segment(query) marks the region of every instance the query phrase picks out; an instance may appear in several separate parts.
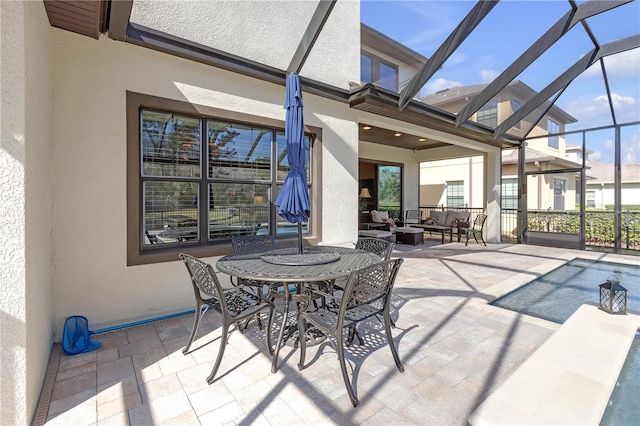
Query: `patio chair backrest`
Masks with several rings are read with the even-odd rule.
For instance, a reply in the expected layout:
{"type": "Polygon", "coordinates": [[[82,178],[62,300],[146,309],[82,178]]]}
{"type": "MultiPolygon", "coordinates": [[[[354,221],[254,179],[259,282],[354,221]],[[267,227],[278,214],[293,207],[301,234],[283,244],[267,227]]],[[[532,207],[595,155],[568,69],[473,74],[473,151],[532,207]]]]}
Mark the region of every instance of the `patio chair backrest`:
{"type": "Polygon", "coordinates": [[[374,238],[370,238],[362,237],[357,240],[355,248],[363,250],[374,253],[381,257],[382,260],[389,260],[393,251],[394,243],[385,240],[374,238]]]}
{"type": "Polygon", "coordinates": [[[270,235],[248,235],[232,238],[232,245],[234,254],[246,254],[259,253],[271,250],[276,247],[274,237],[270,235]]]}
{"type": "Polygon", "coordinates": [[[472,229],[476,231],[482,231],[482,229],[487,218],[487,215],[483,214],[478,214],[475,219],[473,224],[472,229]]]}
{"type": "Polygon", "coordinates": [[[407,210],[406,213],[405,224],[420,224],[421,220],[421,211],[419,210],[407,210]]]}
{"type": "MultiPolygon", "coordinates": [[[[399,268],[405,259],[399,258],[398,259],[382,261],[373,265],[352,272],[347,281],[341,301],[339,316],[339,322],[343,323],[347,311],[362,305],[370,305],[374,303],[378,308],[378,312],[382,312],[389,307],[391,293],[399,268]]],[[[371,311],[372,315],[378,313],[371,311]]]]}
{"type": "Polygon", "coordinates": [[[192,256],[183,253],[178,256],[183,260],[189,273],[193,287],[196,299],[206,304],[208,299],[215,299],[219,304],[220,309],[225,316],[228,315],[228,309],[221,284],[218,279],[216,274],[211,265],[192,256]]]}

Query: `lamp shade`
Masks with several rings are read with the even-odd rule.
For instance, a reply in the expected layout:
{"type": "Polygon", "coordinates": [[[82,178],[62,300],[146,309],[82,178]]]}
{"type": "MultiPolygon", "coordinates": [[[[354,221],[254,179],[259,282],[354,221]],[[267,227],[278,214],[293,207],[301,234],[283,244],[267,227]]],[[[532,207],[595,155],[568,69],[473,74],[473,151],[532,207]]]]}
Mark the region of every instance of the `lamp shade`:
{"type": "Polygon", "coordinates": [[[372,198],[372,197],[370,193],[368,188],[362,188],[359,195],[359,198],[372,198]]]}

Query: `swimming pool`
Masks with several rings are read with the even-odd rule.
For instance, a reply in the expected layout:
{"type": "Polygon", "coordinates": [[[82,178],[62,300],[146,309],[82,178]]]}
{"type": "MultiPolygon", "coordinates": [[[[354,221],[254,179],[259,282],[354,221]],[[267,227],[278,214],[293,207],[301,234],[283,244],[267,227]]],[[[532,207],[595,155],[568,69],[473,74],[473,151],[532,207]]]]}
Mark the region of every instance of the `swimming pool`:
{"type": "MultiPolygon", "coordinates": [[[[621,285],[627,289],[627,311],[640,312],[640,266],[622,264],[582,259],[575,259],[562,266],[536,279],[522,287],[492,302],[493,305],[558,323],[563,323],[584,303],[599,303],[599,285],[603,283],[612,275],[616,275],[621,285]]],[[[640,424],[640,384],[637,379],[640,369],[640,338],[637,333],[626,360],[600,424],[618,426],[640,424]]]]}
{"type": "Polygon", "coordinates": [[[640,383],[638,379],[640,376],[640,334],[636,334],[615,388],[610,398],[609,404],[601,420],[600,425],[605,426],[618,426],[635,425],[639,424],[640,416],[640,383]]]}
{"type": "Polygon", "coordinates": [[[522,287],[496,300],[490,304],[500,307],[562,324],[567,319],[584,303],[599,303],[599,285],[605,282],[609,276],[614,275],[618,277],[620,284],[628,290],[627,299],[627,310],[640,311],[640,266],[582,259],[575,259],[562,266],[534,280],[522,287]]]}

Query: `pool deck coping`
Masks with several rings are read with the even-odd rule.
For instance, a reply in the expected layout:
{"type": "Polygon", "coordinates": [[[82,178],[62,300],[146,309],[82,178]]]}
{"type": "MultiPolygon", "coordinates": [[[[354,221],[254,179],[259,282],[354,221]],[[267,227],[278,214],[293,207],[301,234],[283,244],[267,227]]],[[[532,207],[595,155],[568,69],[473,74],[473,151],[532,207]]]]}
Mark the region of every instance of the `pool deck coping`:
{"type": "MultiPolygon", "coordinates": [[[[541,325],[558,329],[509,378],[484,400],[467,419],[472,426],[525,424],[539,425],[562,424],[599,424],[606,408],[633,340],[640,327],[640,313],[630,312],[626,315],[608,314],[592,304],[583,304],[563,325],[532,317],[528,319],[541,325]]],[[[576,258],[635,264],[635,260],[613,255],[604,255],[597,253],[582,252],[579,256],[568,255],[566,259],[553,259],[538,266],[537,271],[542,275],[576,258]]],[[[516,274],[512,277],[483,291],[491,300],[500,297],[530,281],[531,274],[516,274]]],[[[475,299],[476,306],[508,315],[508,311],[500,310],[483,300],[475,299]]]]}

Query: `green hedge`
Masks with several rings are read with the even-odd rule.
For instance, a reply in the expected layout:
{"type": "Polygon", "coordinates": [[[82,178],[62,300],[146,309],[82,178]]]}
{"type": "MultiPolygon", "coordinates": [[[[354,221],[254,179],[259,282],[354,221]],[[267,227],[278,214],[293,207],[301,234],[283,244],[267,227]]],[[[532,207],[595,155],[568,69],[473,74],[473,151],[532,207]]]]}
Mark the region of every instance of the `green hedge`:
{"type": "MultiPolygon", "coordinates": [[[[580,233],[580,215],[564,211],[547,211],[543,212],[528,212],[528,231],[580,233]]],[[[585,235],[587,245],[594,245],[613,246],[615,241],[614,215],[606,211],[600,210],[596,211],[587,211],[585,218],[585,235]]],[[[633,211],[623,211],[622,216],[622,247],[627,248],[640,249],[640,209],[633,211]]]]}

